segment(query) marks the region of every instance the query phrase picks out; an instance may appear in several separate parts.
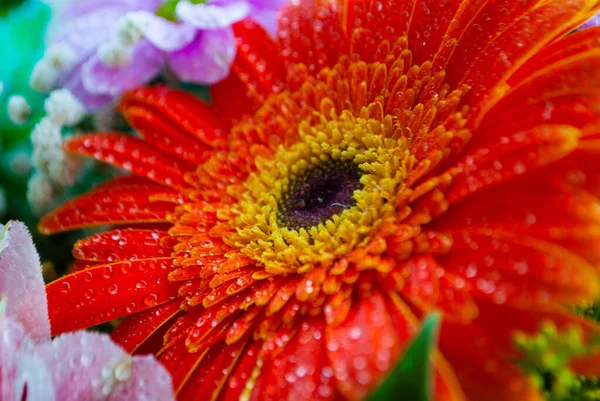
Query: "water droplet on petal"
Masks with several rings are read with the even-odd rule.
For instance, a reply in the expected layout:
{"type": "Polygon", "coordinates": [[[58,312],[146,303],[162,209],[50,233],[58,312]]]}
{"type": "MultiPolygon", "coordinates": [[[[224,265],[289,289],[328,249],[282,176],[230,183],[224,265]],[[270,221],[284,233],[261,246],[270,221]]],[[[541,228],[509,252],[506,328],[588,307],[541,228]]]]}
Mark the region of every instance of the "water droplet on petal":
{"type": "Polygon", "coordinates": [[[111,284],[107,289],[108,293],[112,295],[114,295],[118,293],[118,285],[114,284],[111,284]]]}
{"type": "Polygon", "coordinates": [[[112,275],[112,266],[108,266],[110,265],[102,267],[101,271],[101,275],[105,278],[107,279],[111,277],[112,275]]]}
{"type": "Polygon", "coordinates": [[[69,283],[65,281],[60,284],[60,291],[63,293],[67,293],[69,291],[71,287],[69,283]]]}
{"type": "Polygon", "coordinates": [[[157,295],[155,294],[148,294],[144,299],[144,304],[149,307],[156,305],[157,301],[157,295]]]}

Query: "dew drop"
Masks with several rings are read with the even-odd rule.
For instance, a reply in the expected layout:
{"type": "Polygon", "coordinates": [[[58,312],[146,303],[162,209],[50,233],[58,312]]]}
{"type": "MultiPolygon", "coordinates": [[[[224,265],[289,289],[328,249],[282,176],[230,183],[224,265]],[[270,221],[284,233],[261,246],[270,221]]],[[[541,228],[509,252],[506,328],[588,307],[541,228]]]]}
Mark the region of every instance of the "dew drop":
{"type": "Polygon", "coordinates": [[[108,293],[112,295],[114,295],[118,293],[118,285],[114,284],[111,284],[107,289],[108,293]]]}
{"type": "Polygon", "coordinates": [[[71,290],[70,289],[71,287],[69,283],[65,281],[66,282],[61,283],[60,288],[60,290],[62,293],[66,293],[71,290]]]}
{"type": "Polygon", "coordinates": [[[101,272],[102,277],[103,277],[107,279],[111,277],[113,272],[112,267],[112,266],[107,265],[109,266],[106,266],[102,267],[101,272]]]}
{"type": "Polygon", "coordinates": [[[87,282],[91,282],[93,278],[93,274],[92,273],[88,271],[83,274],[84,280],[87,282]]]}
{"type": "Polygon", "coordinates": [[[94,293],[93,289],[89,288],[85,291],[84,296],[84,298],[87,300],[91,300],[94,294],[94,293]]]}
{"type": "Polygon", "coordinates": [[[156,294],[148,294],[144,299],[144,304],[149,307],[156,305],[157,301],[157,297],[158,298],[156,294]]]}
{"type": "Polygon", "coordinates": [[[136,307],[136,304],[132,302],[126,308],[125,306],[125,311],[128,315],[129,314],[133,313],[136,307]]]}

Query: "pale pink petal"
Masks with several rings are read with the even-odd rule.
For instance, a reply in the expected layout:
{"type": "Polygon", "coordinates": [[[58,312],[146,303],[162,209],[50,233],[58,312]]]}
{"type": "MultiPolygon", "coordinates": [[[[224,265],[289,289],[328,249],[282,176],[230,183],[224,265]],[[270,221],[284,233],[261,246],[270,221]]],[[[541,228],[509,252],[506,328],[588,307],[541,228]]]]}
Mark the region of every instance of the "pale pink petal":
{"type": "Polygon", "coordinates": [[[57,399],[63,401],[78,401],[82,400],[97,401],[147,401],[151,400],[162,401],[174,400],[171,378],[165,368],[151,356],[139,357],[132,357],[114,343],[107,335],[82,331],[63,335],[54,339],[51,343],[41,344],[37,351],[49,366],[53,366],[52,376],[57,399]]]}
{"type": "Polygon", "coordinates": [[[83,13],[75,17],[63,22],[52,29],[50,35],[51,39],[51,43],[64,43],[68,45],[72,48],[77,56],[76,63],[88,57],[95,49],[98,46],[109,39],[114,31],[116,22],[129,10],[118,2],[103,7],[99,7],[92,12],[83,13]]]}
{"type": "Polygon", "coordinates": [[[583,25],[580,29],[590,28],[592,27],[599,26],[600,24],[600,13],[598,14],[597,14],[583,25]]]}
{"type": "Polygon", "coordinates": [[[111,67],[107,66],[94,54],[83,66],[81,70],[81,76],[84,88],[91,94],[117,96],[128,90],[147,82],[158,75],[164,64],[164,56],[162,52],[146,40],[142,40],[136,46],[132,61],[128,65],[121,67],[111,67]]]}
{"type": "Polygon", "coordinates": [[[107,105],[113,100],[113,97],[109,95],[103,95],[93,94],[87,91],[83,85],[81,73],[81,66],[74,68],[65,78],[65,82],[60,86],[67,89],[82,102],[88,111],[95,112],[107,105]]]}
{"type": "Polygon", "coordinates": [[[128,10],[138,10],[155,11],[165,0],[70,0],[70,5],[68,0],[45,0],[48,2],[54,7],[63,7],[63,11],[60,16],[67,21],[72,18],[75,18],[79,16],[92,13],[96,11],[107,7],[118,6],[128,10]]]}
{"type": "Polygon", "coordinates": [[[189,24],[179,23],[173,22],[157,16],[149,12],[132,12],[127,17],[135,21],[137,26],[148,41],[158,48],[165,51],[172,51],[181,49],[192,41],[195,37],[197,29],[189,24]]]}
{"type": "Polygon", "coordinates": [[[19,222],[12,221],[7,223],[0,235],[0,297],[3,293],[7,298],[7,317],[21,324],[34,341],[41,341],[50,339],[50,326],[47,309],[47,302],[41,268],[40,260],[30,235],[25,225],[19,222]]]}
{"type": "Polygon", "coordinates": [[[231,28],[216,30],[210,30],[198,33],[196,39],[190,44],[179,51],[168,53],[168,63],[174,73],[183,81],[205,84],[213,84],[223,79],[228,75],[236,53],[236,49],[235,45],[233,32],[231,28]]]}
{"type": "Polygon", "coordinates": [[[179,19],[199,29],[216,29],[229,27],[234,23],[243,19],[247,16],[250,10],[249,4],[245,1],[229,1],[222,4],[193,4],[187,0],[183,0],[177,4],[176,10],[176,14],[179,19]]]}
{"type": "Polygon", "coordinates": [[[278,30],[279,12],[275,10],[269,9],[262,9],[260,10],[255,10],[250,14],[249,18],[256,22],[261,26],[275,39],[278,30]]]}
{"type": "Polygon", "coordinates": [[[249,18],[260,24],[271,36],[275,37],[278,29],[279,11],[289,0],[249,0],[250,8],[249,18]]]}
{"type": "MultiPolygon", "coordinates": [[[[54,390],[48,367],[35,351],[35,345],[31,340],[22,326],[18,323],[6,317],[5,311],[1,309],[0,314],[0,401],[21,401],[26,390],[27,395],[27,401],[55,401],[54,390]]],[[[2,300],[0,308],[5,308],[6,300],[2,300]]]]}

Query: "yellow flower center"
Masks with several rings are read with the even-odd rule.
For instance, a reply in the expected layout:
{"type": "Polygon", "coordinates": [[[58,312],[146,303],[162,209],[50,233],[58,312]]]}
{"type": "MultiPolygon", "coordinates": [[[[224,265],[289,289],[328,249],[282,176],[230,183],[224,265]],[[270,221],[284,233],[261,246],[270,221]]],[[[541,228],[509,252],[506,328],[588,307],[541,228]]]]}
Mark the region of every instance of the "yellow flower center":
{"type": "Polygon", "coordinates": [[[299,125],[299,140],[289,147],[279,146],[272,159],[257,158],[255,162],[258,170],[249,176],[245,184],[245,190],[233,210],[236,215],[232,225],[238,229],[225,238],[226,242],[238,248],[249,257],[262,263],[269,273],[282,274],[295,272],[303,273],[318,265],[330,266],[338,258],[346,255],[358,246],[364,246],[386,220],[396,220],[395,199],[401,192],[407,172],[415,161],[408,151],[408,140],[400,135],[401,129],[391,116],[384,116],[381,107],[363,108],[359,118],[346,110],[339,116],[332,111],[330,116],[318,116],[320,123],[315,125],[304,122],[299,125]]]}

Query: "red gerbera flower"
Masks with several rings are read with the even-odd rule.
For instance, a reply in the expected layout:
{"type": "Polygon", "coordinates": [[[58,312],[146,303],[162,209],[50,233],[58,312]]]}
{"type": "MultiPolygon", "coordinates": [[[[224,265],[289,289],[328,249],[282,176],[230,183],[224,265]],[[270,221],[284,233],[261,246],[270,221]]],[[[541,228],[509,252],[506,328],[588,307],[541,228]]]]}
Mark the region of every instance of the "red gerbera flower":
{"type": "MultiPolygon", "coordinates": [[[[392,0],[302,1],[285,9],[276,43],[249,20],[234,27],[240,44],[233,75],[213,89],[212,106],[181,92],[161,86],[136,90],[123,98],[119,108],[142,138],[105,132],[70,139],[66,149],[125,168],[135,175],[110,181],[71,201],[43,219],[40,228],[45,234],[106,223],[124,226],[76,243],[77,271],[47,286],[53,334],[125,317],[112,336],[130,352],[155,353],[172,373],[180,399],[359,400],[375,387],[409,343],[423,314],[434,308],[444,312],[438,354],[435,358],[437,398],[452,400],[539,400],[539,392],[512,362],[519,356],[510,343],[515,331],[535,332],[546,319],[560,328],[577,324],[586,339],[599,328],[571,314],[566,306],[593,301],[599,294],[600,240],[600,169],[597,158],[600,153],[600,29],[567,34],[600,9],[597,0],[392,0]]],[[[598,373],[600,365],[578,364],[587,373],[598,373]]]]}

